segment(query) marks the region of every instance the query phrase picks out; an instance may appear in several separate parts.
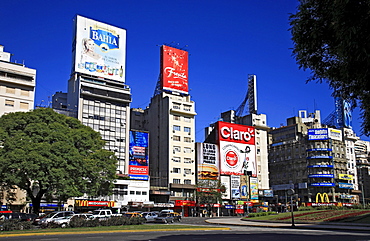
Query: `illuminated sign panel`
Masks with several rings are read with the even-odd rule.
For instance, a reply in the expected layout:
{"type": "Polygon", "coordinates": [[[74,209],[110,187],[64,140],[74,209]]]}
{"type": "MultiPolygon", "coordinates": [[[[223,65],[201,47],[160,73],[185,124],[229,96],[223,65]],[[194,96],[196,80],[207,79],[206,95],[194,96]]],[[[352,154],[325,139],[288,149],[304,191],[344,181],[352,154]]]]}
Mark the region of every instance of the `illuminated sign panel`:
{"type": "Polygon", "coordinates": [[[134,131],[130,131],[129,152],[129,175],[130,179],[143,180],[148,180],[149,172],[149,159],[148,152],[149,134],[145,132],[134,131]]]}
{"type": "Polygon", "coordinates": [[[101,77],[121,82],[125,82],[125,70],[126,48],[126,30],[103,23],[77,15],[75,22],[76,25],[75,30],[75,35],[73,53],[73,72],[77,72],[97,77],[101,77]]]}
{"type": "Polygon", "coordinates": [[[255,177],[257,176],[256,169],[255,142],[255,128],[248,126],[235,124],[224,122],[217,122],[218,139],[220,148],[220,164],[221,174],[228,175],[242,175],[246,172],[251,174],[251,176],[255,177]]]}
{"type": "Polygon", "coordinates": [[[338,178],[342,180],[353,180],[353,175],[347,174],[338,174],[338,178]]]}
{"type": "Polygon", "coordinates": [[[186,51],[163,45],[161,49],[161,83],[162,89],[166,90],[175,91],[187,94],[188,92],[188,52],[186,51]]]}

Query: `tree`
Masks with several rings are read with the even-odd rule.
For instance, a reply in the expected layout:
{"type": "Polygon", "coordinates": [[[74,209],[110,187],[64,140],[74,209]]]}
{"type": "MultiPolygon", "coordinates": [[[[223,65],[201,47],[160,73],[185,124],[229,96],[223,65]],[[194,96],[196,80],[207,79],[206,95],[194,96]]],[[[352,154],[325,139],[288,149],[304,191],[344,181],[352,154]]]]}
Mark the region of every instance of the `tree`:
{"type": "Polygon", "coordinates": [[[359,106],[361,111],[362,125],[362,133],[366,135],[370,135],[370,41],[370,1],[366,0],[300,0],[297,13],[290,15],[290,20],[292,39],[294,43],[293,54],[300,68],[311,70],[311,76],[307,81],[327,82],[332,89],[334,97],[340,97],[351,102],[353,107],[359,106]]]}
{"type": "Polygon", "coordinates": [[[40,208],[40,202],[43,197],[53,196],[64,202],[69,198],[81,196],[85,193],[91,196],[107,195],[111,192],[116,175],[116,158],[113,152],[102,149],[105,144],[99,133],[82,124],[79,120],[59,114],[48,108],[25,112],[17,112],[4,115],[0,118],[0,170],[0,179],[3,185],[10,187],[16,186],[21,189],[26,191],[27,197],[31,199],[34,213],[38,213],[40,208]]]}
{"type": "Polygon", "coordinates": [[[213,209],[214,205],[222,202],[222,197],[226,190],[225,186],[218,180],[204,179],[206,180],[199,180],[198,183],[196,193],[197,203],[201,205],[204,205],[207,209],[208,213],[213,209]]]}

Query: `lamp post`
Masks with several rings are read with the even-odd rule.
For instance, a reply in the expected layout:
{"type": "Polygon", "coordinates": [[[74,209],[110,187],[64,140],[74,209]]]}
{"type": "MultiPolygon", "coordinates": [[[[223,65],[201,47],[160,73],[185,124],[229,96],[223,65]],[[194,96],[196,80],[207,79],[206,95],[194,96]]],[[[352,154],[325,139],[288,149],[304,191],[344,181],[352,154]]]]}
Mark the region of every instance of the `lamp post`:
{"type": "Polygon", "coordinates": [[[292,227],[295,227],[294,219],[293,202],[293,196],[295,192],[294,189],[289,189],[288,191],[287,189],[287,194],[290,195],[291,213],[291,217],[292,227]]]}

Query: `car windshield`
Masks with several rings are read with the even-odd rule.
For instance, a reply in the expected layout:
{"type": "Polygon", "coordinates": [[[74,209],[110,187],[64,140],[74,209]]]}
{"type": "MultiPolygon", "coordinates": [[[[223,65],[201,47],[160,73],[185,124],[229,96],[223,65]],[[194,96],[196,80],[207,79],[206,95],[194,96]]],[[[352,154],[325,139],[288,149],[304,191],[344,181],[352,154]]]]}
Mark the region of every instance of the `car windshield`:
{"type": "Polygon", "coordinates": [[[93,215],[99,215],[101,211],[93,211],[93,215]]]}
{"type": "Polygon", "coordinates": [[[42,218],[50,218],[56,213],[50,213],[46,215],[42,218]]]}

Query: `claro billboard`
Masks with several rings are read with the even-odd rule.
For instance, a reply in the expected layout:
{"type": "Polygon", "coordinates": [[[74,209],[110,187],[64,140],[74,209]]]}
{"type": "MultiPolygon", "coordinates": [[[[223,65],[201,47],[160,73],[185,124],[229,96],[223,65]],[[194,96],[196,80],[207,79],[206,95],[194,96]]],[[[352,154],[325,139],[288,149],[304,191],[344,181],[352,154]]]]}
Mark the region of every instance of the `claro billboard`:
{"type": "Polygon", "coordinates": [[[126,48],[126,30],[103,23],[77,15],[75,19],[75,33],[73,45],[73,67],[72,72],[77,72],[98,77],[102,77],[121,82],[125,82],[125,70],[126,48]]]}
{"type": "Polygon", "coordinates": [[[163,45],[161,49],[161,85],[162,89],[167,90],[174,91],[187,94],[188,92],[188,52],[186,51],[164,45],[163,45]]]}
{"type": "Polygon", "coordinates": [[[220,150],[220,173],[223,175],[243,175],[245,171],[250,174],[254,177],[256,177],[256,167],[255,144],[255,131],[254,127],[229,123],[219,121],[221,122],[217,122],[218,139],[220,150]]]}

